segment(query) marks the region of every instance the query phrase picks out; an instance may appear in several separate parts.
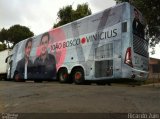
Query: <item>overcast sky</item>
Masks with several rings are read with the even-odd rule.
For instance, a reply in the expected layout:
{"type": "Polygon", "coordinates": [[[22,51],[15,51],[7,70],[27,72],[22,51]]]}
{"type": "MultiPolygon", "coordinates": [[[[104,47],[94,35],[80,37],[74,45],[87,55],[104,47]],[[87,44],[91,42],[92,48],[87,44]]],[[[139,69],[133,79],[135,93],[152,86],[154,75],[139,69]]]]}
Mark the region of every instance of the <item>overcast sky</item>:
{"type": "MultiPolygon", "coordinates": [[[[57,22],[57,13],[59,10],[61,8],[67,5],[73,5],[74,10],[75,9],[77,5],[77,4],[88,3],[90,8],[91,8],[92,13],[95,13],[105,9],[106,8],[110,7],[115,5],[117,3],[113,0],[0,0],[0,31],[3,27],[7,29],[12,26],[16,24],[18,24],[29,27],[32,32],[36,35],[40,34],[49,30],[53,27],[53,24],[57,22]]],[[[156,54],[151,57],[160,58],[160,45],[157,45],[155,49],[156,49],[156,54]]]]}
{"type": "Polygon", "coordinates": [[[18,24],[29,27],[32,32],[34,32],[35,35],[42,33],[51,29],[54,23],[56,23],[57,15],[57,11],[58,13],[59,9],[67,5],[72,5],[73,3],[73,8],[76,8],[77,4],[88,3],[90,8],[93,13],[95,13],[104,9],[115,5],[115,1],[113,0],[0,0],[0,29],[4,28],[3,27],[8,29],[9,27],[13,25],[18,24]]]}

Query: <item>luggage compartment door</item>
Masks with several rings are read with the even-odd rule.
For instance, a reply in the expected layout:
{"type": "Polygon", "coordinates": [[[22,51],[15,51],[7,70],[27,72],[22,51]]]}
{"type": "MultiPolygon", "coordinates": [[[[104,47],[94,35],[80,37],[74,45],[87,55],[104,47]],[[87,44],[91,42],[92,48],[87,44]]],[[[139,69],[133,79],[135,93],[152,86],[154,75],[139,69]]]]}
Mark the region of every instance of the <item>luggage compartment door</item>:
{"type": "Polygon", "coordinates": [[[117,40],[115,41],[114,42],[114,77],[117,78],[121,78],[121,74],[122,70],[121,67],[122,69],[122,53],[121,40],[117,40]]]}

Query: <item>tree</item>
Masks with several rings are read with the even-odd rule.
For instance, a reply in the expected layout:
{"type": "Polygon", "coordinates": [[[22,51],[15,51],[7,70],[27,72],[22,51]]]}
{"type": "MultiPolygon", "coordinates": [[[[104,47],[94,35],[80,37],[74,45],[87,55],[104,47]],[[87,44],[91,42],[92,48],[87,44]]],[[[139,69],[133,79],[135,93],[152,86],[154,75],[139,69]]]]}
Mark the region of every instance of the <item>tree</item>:
{"type": "Polygon", "coordinates": [[[0,44],[0,51],[7,49],[8,48],[6,47],[11,48],[9,44],[12,43],[6,39],[8,39],[8,30],[4,28],[0,31],[0,42],[3,44],[0,44]]]}
{"type": "Polygon", "coordinates": [[[114,0],[117,2],[123,2],[127,1],[128,3],[128,1],[141,11],[145,18],[147,22],[149,29],[149,34],[151,42],[151,44],[149,45],[154,46],[158,43],[159,43],[160,39],[160,11],[159,13],[160,9],[160,4],[159,0],[114,0]]]}
{"type": "Polygon", "coordinates": [[[54,24],[54,28],[68,23],[72,21],[73,21],[73,16],[72,18],[73,14],[73,10],[71,5],[68,5],[68,6],[61,8],[60,9],[57,15],[59,17],[57,18],[61,20],[56,24],[54,24]]]}
{"type": "Polygon", "coordinates": [[[10,48],[10,45],[8,44],[12,43],[13,45],[13,46],[17,43],[29,37],[32,37],[34,35],[33,32],[31,32],[29,28],[24,26],[18,25],[13,25],[15,26],[11,26],[9,29],[5,29],[3,28],[0,32],[0,40],[3,44],[6,43],[8,48],[10,48]]]}
{"type": "Polygon", "coordinates": [[[0,42],[4,43],[5,39],[7,39],[8,34],[7,30],[3,28],[0,32],[0,42]]]}
{"type": "Polygon", "coordinates": [[[82,18],[86,16],[91,15],[92,12],[91,11],[87,3],[81,5],[80,4],[78,5],[76,10],[74,11],[73,16],[73,20],[76,20],[82,18]]]}
{"type": "Polygon", "coordinates": [[[91,11],[87,3],[83,3],[85,4],[78,5],[76,10],[73,10],[72,5],[69,5],[65,7],[61,8],[60,9],[57,15],[60,21],[56,24],[54,24],[53,28],[54,26],[54,28],[68,23],[76,20],[82,18],[91,14],[91,11]]]}

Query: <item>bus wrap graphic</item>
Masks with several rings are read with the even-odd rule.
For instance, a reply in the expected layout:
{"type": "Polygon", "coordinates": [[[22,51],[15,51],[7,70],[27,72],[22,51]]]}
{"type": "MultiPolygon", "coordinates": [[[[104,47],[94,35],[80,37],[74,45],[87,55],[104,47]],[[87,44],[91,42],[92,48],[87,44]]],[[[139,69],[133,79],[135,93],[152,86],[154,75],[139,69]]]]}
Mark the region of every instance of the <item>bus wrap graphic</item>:
{"type": "Polygon", "coordinates": [[[66,47],[63,47],[61,43],[64,42],[66,42],[66,39],[65,34],[62,29],[58,28],[54,30],[49,32],[49,33],[51,37],[51,39],[49,45],[50,52],[55,55],[56,59],[56,67],[60,67],[64,62],[66,55],[66,51],[67,53],[66,47]]]}
{"type": "Polygon", "coordinates": [[[135,76],[136,75],[135,79],[139,79],[139,73],[144,73],[144,77],[140,77],[141,79],[147,77],[147,73],[146,69],[147,65],[144,61],[148,62],[147,47],[148,42],[142,36],[146,34],[144,34],[139,36],[133,32],[132,24],[135,16],[134,7],[127,3],[123,3],[113,7],[109,8],[98,13],[72,22],[58,28],[53,29],[37,36],[32,37],[29,43],[28,42],[30,38],[24,40],[16,44],[13,50],[13,55],[11,56],[13,61],[11,78],[15,78],[17,74],[21,74],[22,78],[28,79],[30,73],[31,78],[36,78],[41,80],[46,79],[51,79],[51,80],[56,78],[61,81],[64,82],[69,79],[74,81],[78,83],[82,82],[82,79],[87,80],[100,80],[118,78],[133,78],[133,72],[135,76]],[[144,60],[135,65],[136,58],[137,57],[144,60]],[[82,76],[80,81],[76,80],[77,75],[82,76]],[[26,58],[30,63],[26,62],[26,58]]]}

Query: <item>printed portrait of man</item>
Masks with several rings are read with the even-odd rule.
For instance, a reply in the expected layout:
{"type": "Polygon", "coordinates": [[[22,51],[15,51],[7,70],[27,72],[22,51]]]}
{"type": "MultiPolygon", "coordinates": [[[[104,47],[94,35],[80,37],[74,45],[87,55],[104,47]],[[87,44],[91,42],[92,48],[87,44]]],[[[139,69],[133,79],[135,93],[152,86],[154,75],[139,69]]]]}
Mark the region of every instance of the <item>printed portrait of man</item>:
{"type": "Polygon", "coordinates": [[[23,81],[27,79],[31,79],[32,77],[32,68],[33,64],[31,60],[30,59],[30,54],[32,46],[32,38],[29,38],[26,42],[24,50],[24,57],[19,61],[18,61],[15,72],[14,77],[16,81],[23,81]]]}
{"type": "Polygon", "coordinates": [[[140,21],[139,17],[139,13],[135,8],[134,10],[134,14],[135,18],[134,18],[132,26],[133,28],[133,32],[134,34],[139,36],[140,37],[144,38],[144,26],[140,21]]]}
{"type": "Polygon", "coordinates": [[[35,59],[34,64],[35,69],[35,73],[36,77],[35,75],[36,80],[44,80],[42,79],[49,80],[54,79],[56,76],[56,60],[54,56],[55,55],[49,54],[47,48],[48,50],[49,41],[50,37],[48,32],[47,32],[43,34],[40,40],[40,45],[39,43],[40,47],[39,45],[40,49],[40,55],[35,59]]]}

